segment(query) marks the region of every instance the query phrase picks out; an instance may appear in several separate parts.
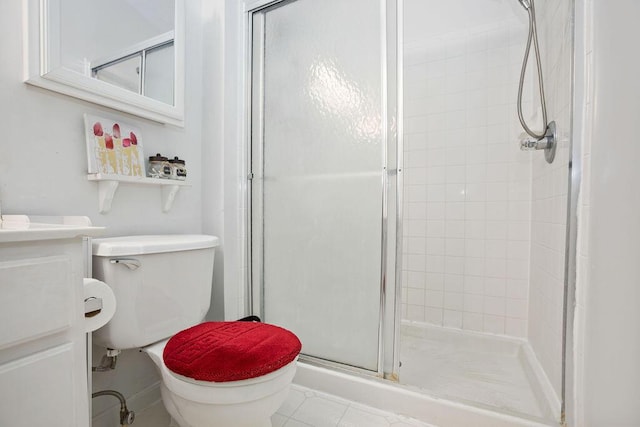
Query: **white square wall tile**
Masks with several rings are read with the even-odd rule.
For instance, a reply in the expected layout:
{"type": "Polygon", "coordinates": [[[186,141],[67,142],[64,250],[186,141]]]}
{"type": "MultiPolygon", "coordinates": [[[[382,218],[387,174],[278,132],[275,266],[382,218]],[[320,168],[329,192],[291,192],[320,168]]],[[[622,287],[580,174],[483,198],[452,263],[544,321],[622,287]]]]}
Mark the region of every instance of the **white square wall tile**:
{"type": "Polygon", "coordinates": [[[483,311],[485,315],[501,316],[501,317],[505,315],[506,308],[505,307],[505,298],[501,297],[497,297],[485,296],[484,299],[484,304],[483,311]]]}
{"type": "Polygon", "coordinates": [[[425,291],[424,289],[414,288],[407,288],[407,303],[413,305],[424,305],[425,295],[425,291]]]}
{"type": "Polygon", "coordinates": [[[403,243],[406,243],[406,247],[405,249],[407,253],[414,254],[426,254],[426,239],[423,237],[406,237],[403,243]]]}
{"type": "Polygon", "coordinates": [[[465,178],[467,183],[482,183],[486,182],[487,178],[487,165],[483,162],[475,162],[467,161],[465,168],[465,178]]]}
{"type": "Polygon", "coordinates": [[[429,273],[444,273],[445,265],[445,257],[441,256],[427,255],[426,260],[425,271],[429,273]]]}
{"type": "Polygon", "coordinates": [[[463,328],[467,330],[476,331],[483,331],[483,315],[478,313],[474,313],[464,312],[463,315],[463,328]]]}
{"type": "Polygon", "coordinates": [[[486,239],[507,239],[508,235],[508,223],[501,221],[495,221],[491,220],[485,222],[486,230],[486,239]]]}
{"type": "Polygon", "coordinates": [[[493,221],[502,221],[507,220],[508,216],[508,202],[504,201],[494,201],[492,202],[486,202],[486,219],[493,221]]]}
{"type": "Polygon", "coordinates": [[[444,288],[444,273],[425,273],[425,289],[430,290],[438,290],[442,291],[444,288]]]}
{"type": "Polygon", "coordinates": [[[527,319],[528,309],[528,300],[524,299],[506,299],[506,316],[510,318],[522,319],[527,319]]]}
{"type": "Polygon", "coordinates": [[[413,254],[405,254],[403,260],[406,260],[406,269],[410,271],[422,271],[422,272],[426,271],[426,260],[425,255],[413,254]]]}
{"type": "MultiPolygon", "coordinates": [[[[466,213],[465,206],[466,205],[462,200],[457,202],[447,202],[445,210],[446,220],[465,220],[466,213]]],[[[464,189],[461,190],[464,192],[464,189]]]]}
{"type": "Polygon", "coordinates": [[[465,238],[465,221],[453,220],[447,220],[445,224],[445,237],[453,239],[461,239],[465,238]]]}
{"type": "Polygon", "coordinates": [[[428,184],[426,190],[426,202],[445,202],[447,199],[447,190],[445,184],[428,184]]]}
{"type": "Polygon", "coordinates": [[[527,299],[529,294],[528,280],[507,279],[506,294],[507,298],[522,299],[527,299]]]}
{"type": "Polygon", "coordinates": [[[500,278],[505,278],[507,275],[507,260],[504,258],[493,258],[487,257],[485,261],[485,274],[487,277],[500,278]]]}
{"type": "Polygon", "coordinates": [[[426,290],[424,299],[426,307],[437,308],[443,308],[444,304],[444,292],[438,291],[426,290]]]}
{"type": "Polygon", "coordinates": [[[488,296],[501,297],[506,297],[506,292],[507,281],[505,278],[489,277],[485,277],[484,286],[484,294],[488,296]]]}
{"type": "Polygon", "coordinates": [[[464,294],[464,303],[463,308],[464,312],[479,313],[483,313],[484,305],[484,299],[482,295],[464,294]]]}
{"type": "Polygon", "coordinates": [[[464,184],[466,179],[466,169],[464,165],[456,165],[454,166],[450,166],[446,168],[446,183],[453,184],[464,184]]]}
{"type": "Polygon", "coordinates": [[[499,334],[505,334],[505,317],[501,316],[487,315],[485,314],[483,317],[483,331],[488,333],[499,334]]]}
{"type": "Polygon", "coordinates": [[[408,271],[403,272],[403,280],[406,280],[406,286],[414,288],[425,288],[426,282],[426,275],[420,272],[408,271]]]}
{"type": "MultiPolygon", "coordinates": [[[[465,252],[465,239],[445,239],[446,245],[446,255],[449,257],[463,257],[465,252]]],[[[460,263],[460,267],[454,267],[458,271],[454,271],[459,274],[463,274],[462,267],[464,264],[462,260],[453,260],[457,263],[460,263]]],[[[447,268],[446,272],[454,272],[447,268]]]]}
{"type": "Polygon", "coordinates": [[[426,239],[426,254],[431,255],[445,255],[446,251],[446,240],[448,239],[442,238],[438,238],[434,237],[426,239]]]}
{"type": "Polygon", "coordinates": [[[527,336],[527,321],[523,319],[516,319],[506,317],[505,332],[507,335],[526,338],[527,336]]]}
{"type": "Polygon", "coordinates": [[[407,218],[413,220],[422,220],[426,219],[427,209],[426,211],[427,204],[423,202],[423,203],[416,202],[408,203],[405,213],[407,218]]]}
{"type": "Polygon", "coordinates": [[[440,308],[426,308],[424,312],[424,321],[428,323],[441,326],[443,321],[443,310],[440,308]]]}
{"type": "Polygon", "coordinates": [[[495,163],[487,165],[486,172],[486,182],[494,183],[498,183],[502,182],[504,183],[508,182],[509,176],[509,165],[505,163],[495,163]]]}
{"type": "Polygon", "coordinates": [[[472,239],[468,238],[464,240],[465,246],[465,251],[464,255],[467,257],[473,257],[480,258],[485,256],[485,239],[472,239]]]}
{"type": "Polygon", "coordinates": [[[465,258],[465,265],[464,270],[465,276],[479,276],[484,277],[485,273],[485,258],[465,258]]]}
{"type": "Polygon", "coordinates": [[[502,239],[493,239],[491,240],[486,240],[485,244],[486,258],[498,258],[507,259],[507,241],[502,239]]]}
{"type": "Polygon", "coordinates": [[[445,292],[444,297],[444,309],[449,310],[462,311],[464,306],[464,294],[460,293],[455,293],[445,292]]]}
{"type": "Polygon", "coordinates": [[[444,274],[444,290],[447,292],[459,293],[463,293],[465,288],[464,287],[464,276],[461,274],[444,274]]]}
{"type": "MultiPolygon", "coordinates": [[[[433,185],[438,184],[446,184],[446,175],[447,169],[443,166],[429,166],[427,169],[427,175],[426,180],[427,184],[433,185]]],[[[429,156],[429,151],[427,151],[427,155],[425,159],[428,164],[429,156]]]]}
{"type": "Polygon", "coordinates": [[[422,305],[417,305],[407,304],[407,311],[406,315],[408,319],[408,320],[415,321],[425,321],[425,307],[421,304],[422,305]]]}
{"type": "Polygon", "coordinates": [[[447,310],[445,308],[443,318],[443,327],[456,328],[461,329],[463,326],[463,314],[461,311],[447,310]]]}
{"type": "Polygon", "coordinates": [[[464,229],[465,237],[471,239],[484,239],[486,236],[486,223],[483,221],[464,221],[464,229]]]}
{"type": "Polygon", "coordinates": [[[445,237],[445,221],[433,220],[427,220],[426,225],[426,230],[425,235],[429,238],[437,237],[441,238],[445,237]]]}
{"type": "Polygon", "coordinates": [[[429,220],[446,220],[446,203],[442,202],[428,201],[427,204],[427,217],[425,217],[429,220]]]}
{"type": "Polygon", "coordinates": [[[461,256],[446,256],[445,259],[445,283],[447,276],[452,275],[458,275],[462,276],[464,273],[464,258],[461,256]]]}
{"type": "Polygon", "coordinates": [[[480,295],[480,296],[484,295],[484,284],[485,278],[480,275],[476,276],[464,275],[464,293],[468,295],[480,295]]]}
{"type": "Polygon", "coordinates": [[[404,191],[404,202],[427,202],[427,196],[426,185],[411,185],[409,186],[405,186],[404,191]]]}

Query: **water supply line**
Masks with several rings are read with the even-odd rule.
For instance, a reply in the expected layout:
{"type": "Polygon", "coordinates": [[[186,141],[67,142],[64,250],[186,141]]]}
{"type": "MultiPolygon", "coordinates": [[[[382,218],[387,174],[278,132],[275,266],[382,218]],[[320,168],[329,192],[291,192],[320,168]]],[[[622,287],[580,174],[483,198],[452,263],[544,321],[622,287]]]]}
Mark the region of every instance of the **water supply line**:
{"type": "Polygon", "coordinates": [[[107,353],[103,356],[99,365],[92,367],[92,372],[104,372],[116,369],[117,358],[121,351],[116,349],[107,349],[107,353]]]}
{"type": "Polygon", "coordinates": [[[103,396],[112,396],[117,398],[120,402],[120,422],[121,426],[129,425],[133,423],[135,419],[135,412],[128,410],[124,396],[120,393],[114,390],[104,390],[102,391],[92,393],[92,398],[103,396]]]}
{"type": "Polygon", "coordinates": [[[546,101],[543,81],[543,77],[537,31],[537,26],[535,12],[534,0],[518,0],[528,14],[529,22],[529,28],[526,47],[519,80],[517,107],[518,117],[521,124],[526,133],[534,139],[524,138],[521,142],[521,150],[544,150],[546,159],[548,163],[552,163],[554,158],[557,144],[555,122],[549,123],[547,119],[546,101]],[[542,116],[543,128],[543,132],[535,132],[527,124],[522,111],[522,96],[527,64],[529,59],[532,42],[536,61],[538,80],[538,84],[542,116]]]}

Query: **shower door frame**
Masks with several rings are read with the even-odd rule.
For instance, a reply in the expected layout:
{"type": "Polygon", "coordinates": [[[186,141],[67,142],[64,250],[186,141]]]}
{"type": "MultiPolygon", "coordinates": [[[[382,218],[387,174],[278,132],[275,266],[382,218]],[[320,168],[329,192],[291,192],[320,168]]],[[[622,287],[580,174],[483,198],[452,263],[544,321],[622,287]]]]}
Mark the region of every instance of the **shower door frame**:
{"type": "MultiPolygon", "coordinates": [[[[401,289],[402,219],[402,163],[403,159],[402,128],[402,26],[402,0],[378,0],[381,11],[381,36],[380,45],[382,62],[381,75],[382,137],[384,166],[381,172],[382,188],[380,302],[377,367],[374,371],[312,356],[301,354],[300,359],[308,363],[367,376],[373,375],[397,381],[399,365],[399,341],[401,289]]],[[[254,234],[258,234],[262,242],[262,228],[254,229],[254,214],[258,209],[260,217],[259,224],[263,222],[262,205],[255,206],[253,193],[256,189],[263,195],[261,186],[254,181],[253,156],[255,144],[259,149],[259,161],[263,161],[262,150],[264,146],[263,129],[264,83],[263,79],[264,49],[264,14],[256,27],[253,17],[275,7],[283,7],[298,0],[246,0],[244,9],[246,62],[245,75],[246,104],[245,115],[246,200],[245,238],[246,252],[245,313],[261,316],[264,312],[264,281],[261,273],[263,253],[253,258],[254,234]],[[259,31],[263,34],[257,47],[253,40],[259,31]],[[254,120],[258,120],[259,135],[254,135],[254,120]],[[259,99],[253,100],[256,86],[259,99]],[[259,72],[253,72],[257,59],[259,72]]]]}

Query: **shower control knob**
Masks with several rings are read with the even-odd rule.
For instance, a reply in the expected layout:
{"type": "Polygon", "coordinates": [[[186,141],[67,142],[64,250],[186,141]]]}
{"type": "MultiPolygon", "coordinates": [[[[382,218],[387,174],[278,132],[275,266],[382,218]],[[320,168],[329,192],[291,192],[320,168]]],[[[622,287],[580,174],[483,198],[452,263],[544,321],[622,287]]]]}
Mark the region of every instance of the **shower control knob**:
{"type": "Polygon", "coordinates": [[[540,139],[530,138],[524,138],[520,140],[520,149],[524,151],[544,150],[546,161],[551,164],[555,156],[557,142],[556,125],[553,121],[549,124],[544,136],[540,139]]]}

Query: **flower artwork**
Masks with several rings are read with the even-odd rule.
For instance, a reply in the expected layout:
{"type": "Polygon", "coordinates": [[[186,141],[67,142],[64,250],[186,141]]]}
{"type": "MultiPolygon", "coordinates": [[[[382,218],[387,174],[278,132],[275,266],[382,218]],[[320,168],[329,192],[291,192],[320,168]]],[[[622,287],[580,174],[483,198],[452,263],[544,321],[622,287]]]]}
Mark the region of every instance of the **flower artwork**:
{"type": "Polygon", "coordinates": [[[84,116],[85,124],[89,173],[98,173],[110,175],[136,176],[141,177],[145,176],[144,155],[140,139],[140,131],[122,122],[85,114],[84,116]]]}

